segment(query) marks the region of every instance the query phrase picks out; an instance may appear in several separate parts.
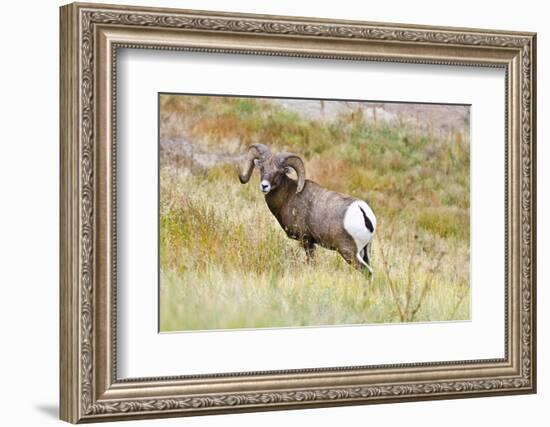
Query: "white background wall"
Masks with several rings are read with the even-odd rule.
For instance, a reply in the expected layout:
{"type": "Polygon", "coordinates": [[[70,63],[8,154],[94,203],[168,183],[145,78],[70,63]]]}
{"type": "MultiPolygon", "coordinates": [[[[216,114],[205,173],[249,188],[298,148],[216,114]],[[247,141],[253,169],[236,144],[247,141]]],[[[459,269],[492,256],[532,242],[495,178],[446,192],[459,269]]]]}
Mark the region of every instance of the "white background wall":
{"type": "MultiPolygon", "coordinates": [[[[57,418],[58,386],[58,90],[58,12],[59,0],[7,2],[2,7],[1,33],[2,53],[0,103],[1,107],[0,136],[0,314],[1,323],[0,378],[1,424],[36,426],[60,424],[57,418]]],[[[407,1],[363,2],[351,0],[326,1],[282,0],[267,2],[236,0],[176,0],[151,1],[133,0],[133,4],[214,10],[440,25],[538,31],[538,149],[539,161],[538,186],[539,196],[538,215],[539,387],[538,395],[504,397],[259,413],[154,421],[129,422],[123,425],[167,425],[209,426],[232,425],[251,426],[365,424],[390,426],[405,423],[413,426],[518,425],[547,425],[550,400],[550,378],[546,364],[550,353],[547,329],[550,319],[546,305],[550,303],[548,284],[550,268],[545,259],[550,256],[550,244],[542,238],[549,232],[550,198],[546,189],[550,178],[550,151],[546,143],[550,127],[542,118],[550,116],[550,105],[547,76],[550,75],[550,32],[544,2],[532,0],[516,1],[407,1]]]]}

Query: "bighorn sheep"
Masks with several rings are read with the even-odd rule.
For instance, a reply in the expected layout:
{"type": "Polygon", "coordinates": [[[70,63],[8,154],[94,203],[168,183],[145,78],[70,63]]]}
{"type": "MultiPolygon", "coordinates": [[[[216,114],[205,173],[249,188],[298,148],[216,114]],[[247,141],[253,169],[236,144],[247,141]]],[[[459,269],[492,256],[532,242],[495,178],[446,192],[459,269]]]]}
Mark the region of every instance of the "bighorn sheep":
{"type": "Polygon", "coordinates": [[[259,170],[261,175],[260,190],[264,193],[266,202],[271,212],[289,237],[300,241],[306,252],[308,261],[312,259],[316,244],[328,249],[335,250],[349,263],[360,270],[367,268],[371,275],[370,250],[376,227],[376,217],[366,202],[324,188],[312,181],[305,179],[305,167],[301,158],[295,154],[289,153],[272,154],[269,148],[262,144],[254,144],[249,147],[244,171],[238,175],[242,184],[248,183],[255,165],[259,170]],[[298,177],[297,181],[287,176],[290,168],[294,169],[298,177]]]}

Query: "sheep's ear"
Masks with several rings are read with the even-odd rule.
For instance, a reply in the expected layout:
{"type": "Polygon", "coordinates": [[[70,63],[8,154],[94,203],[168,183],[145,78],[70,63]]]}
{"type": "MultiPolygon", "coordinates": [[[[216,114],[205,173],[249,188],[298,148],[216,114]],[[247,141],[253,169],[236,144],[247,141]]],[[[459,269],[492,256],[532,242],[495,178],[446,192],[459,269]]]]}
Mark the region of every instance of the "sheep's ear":
{"type": "Polygon", "coordinates": [[[291,173],[291,169],[289,167],[285,167],[284,169],[284,173],[286,174],[290,174],[291,173]]]}
{"type": "Polygon", "coordinates": [[[294,169],[296,172],[298,180],[297,185],[297,193],[299,193],[303,190],[305,183],[305,167],[302,159],[298,156],[294,154],[289,153],[285,153],[283,158],[284,166],[294,169]]]}
{"type": "Polygon", "coordinates": [[[305,181],[301,179],[299,179],[298,182],[297,190],[296,193],[298,193],[302,192],[303,189],[305,184],[305,181]]]}

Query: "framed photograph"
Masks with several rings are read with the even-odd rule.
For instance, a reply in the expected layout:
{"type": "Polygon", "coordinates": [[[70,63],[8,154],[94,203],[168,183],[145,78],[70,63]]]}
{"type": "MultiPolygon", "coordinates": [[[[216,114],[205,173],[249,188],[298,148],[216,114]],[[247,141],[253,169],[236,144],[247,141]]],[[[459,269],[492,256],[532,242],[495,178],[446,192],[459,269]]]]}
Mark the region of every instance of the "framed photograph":
{"type": "Polygon", "coordinates": [[[72,4],[61,7],[60,124],[61,146],[60,417],[71,423],[527,393],[536,392],[536,116],[536,35],[529,33],[88,4],[72,4]]]}

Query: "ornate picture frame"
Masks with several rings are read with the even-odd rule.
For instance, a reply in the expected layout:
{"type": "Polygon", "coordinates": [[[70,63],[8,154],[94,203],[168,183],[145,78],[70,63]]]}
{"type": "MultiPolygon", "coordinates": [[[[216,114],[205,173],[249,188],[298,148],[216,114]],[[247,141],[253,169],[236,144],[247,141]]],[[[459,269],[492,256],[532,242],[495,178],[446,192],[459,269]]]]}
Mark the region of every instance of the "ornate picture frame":
{"type": "Polygon", "coordinates": [[[532,33],[283,17],[75,3],[61,7],[60,72],[61,201],[60,208],[60,418],[71,423],[238,412],[531,393],[536,392],[536,34],[532,33]],[[193,376],[119,379],[117,375],[116,202],[116,74],[117,48],[184,51],[404,63],[496,67],[505,69],[506,147],[505,184],[506,188],[505,237],[505,357],[496,359],[372,366],[344,366],[332,368],[212,374],[193,376]]]}

